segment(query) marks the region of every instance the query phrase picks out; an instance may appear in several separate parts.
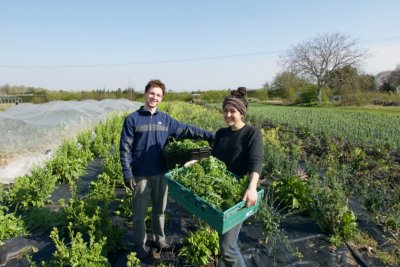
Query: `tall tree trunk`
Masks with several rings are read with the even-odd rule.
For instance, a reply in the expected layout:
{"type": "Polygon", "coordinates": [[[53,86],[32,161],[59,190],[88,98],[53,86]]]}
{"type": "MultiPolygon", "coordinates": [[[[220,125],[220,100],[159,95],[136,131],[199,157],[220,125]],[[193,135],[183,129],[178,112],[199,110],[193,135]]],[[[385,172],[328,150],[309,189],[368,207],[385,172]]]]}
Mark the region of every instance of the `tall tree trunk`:
{"type": "Polygon", "coordinates": [[[317,82],[317,88],[318,92],[317,97],[318,103],[321,103],[322,101],[322,88],[323,88],[321,80],[318,77],[317,82]]]}
{"type": "Polygon", "coordinates": [[[319,103],[323,102],[322,101],[322,87],[319,87],[318,89],[318,93],[317,98],[319,103]]]}

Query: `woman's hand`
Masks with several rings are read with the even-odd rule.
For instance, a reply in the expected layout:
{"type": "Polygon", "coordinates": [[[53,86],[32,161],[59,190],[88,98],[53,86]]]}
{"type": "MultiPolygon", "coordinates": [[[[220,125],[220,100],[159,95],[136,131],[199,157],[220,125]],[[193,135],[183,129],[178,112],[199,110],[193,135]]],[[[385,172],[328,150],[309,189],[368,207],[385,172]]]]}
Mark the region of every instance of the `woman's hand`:
{"type": "Polygon", "coordinates": [[[257,194],[257,186],[259,178],[259,174],[256,172],[251,172],[249,175],[249,185],[247,189],[243,198],[243,201],[246,201],[246,207],[253,206],[256,204],[258,195],[257,194]]]}
{"type": "Polygon", "coordinates": [[[250,188],[248,188],[245,193],[244,198],[243,196],[243,201],[246,201],[246,205],[247,207],[255,205],[257,201],[257,197],[258,197],[256,189],[250,188]]]}

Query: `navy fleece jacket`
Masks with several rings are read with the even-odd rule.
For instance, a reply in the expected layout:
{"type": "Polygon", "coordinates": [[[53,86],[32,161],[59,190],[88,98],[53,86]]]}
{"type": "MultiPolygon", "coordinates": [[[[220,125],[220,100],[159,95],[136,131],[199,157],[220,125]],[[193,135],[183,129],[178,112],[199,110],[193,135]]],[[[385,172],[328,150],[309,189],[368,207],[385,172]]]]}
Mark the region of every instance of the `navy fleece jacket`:
{"type": "Polygon", "coordinates": [[[120,157],[124,179],[129,179],[135,176],[150,176],[159,175],[165,173],[167,169],[162,155],[162,151],[168,137],[214,140],[214,133],[197,128],[180,122],[172,118],[168,114],[157,111],[152,114],[142,108],[128,115],[125,119],[121,134],[120,145],[120,157]]]}

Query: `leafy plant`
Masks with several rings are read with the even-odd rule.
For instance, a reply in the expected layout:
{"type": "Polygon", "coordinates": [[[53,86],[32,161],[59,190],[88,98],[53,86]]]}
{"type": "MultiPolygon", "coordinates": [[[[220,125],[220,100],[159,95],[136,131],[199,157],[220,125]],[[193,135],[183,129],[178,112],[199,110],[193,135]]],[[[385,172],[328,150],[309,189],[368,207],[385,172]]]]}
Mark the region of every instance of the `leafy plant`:
{"type": "Polygon", "coordinates": [[[13,213],[8,213],[8,214],[4,212],[3,208],[0,208],[0,246],[4,244],[4,241],[10,238],[18,236],[23,236],[27,234],[28,233],[25,227],[25,224],[23,220],[19,217],[18,217],[13,213]]]}
{"type": "Polygon", "coordinates": [[[190,233],[189,235],[185,240],[185,244],[179,251],[178,256],[183,257],[186,263],[196,265],[206,265],[214,260],[219,253],[219,238],[218,233],[214,230],[212,230],[206,226],[194,232],[190,233]]]}
{"type": "Polygon", "coordinates": [[[83,235],[79,232],[75,232],[72,228],[71,222],[68,227],[70,241],[69,244],[66,244],[64,239],[60,239],[59,234],[57,228],[54,228],[50,235],[51,238],[55,244],[57,250],[53,253],[53,257],[49,264],[43,263],[41,264],[44,266],[109,266],[108,259],[102,254],[103,248],[106,242],[107,238],[105,237],[96,242],[93,234],[93,230],[88,230],[89,243],[85,242],[83,235]]]}
{"type": "Polygon", "coordinates": [[[292,214],[292,210],[288,210],[282,202],[284,200],[279,200],[272,189],[267,189],[266,196],[260,204],[259,210],[256,215],[257,219],[259,219],[262,225],[264,238],[263,243],[274,247],[278,242],[282,242],[288,246],[290,245],[287,238],[280,227],[280,225],[288,215],[292,214]]]}
{"type": "Polygon", "coordinates": [[[97,226],[100,226],[100,221],[101,219],[100,214],[101,208],[93,201],[77,200],[73,198],[70,198],[67,203],[62,198],[60,201],[61,206],[66,214],[67,222],[71,224],[71,228],[79,232],[86,232],[90,230],[95,230],[97,226]]]}
{"type": "Polygon", "coordinates": [[[91,131],[86,131],[79,133],[77,136],[77,147],[83,151],[86,156],[87,161],[88,160],[92,160],[94,156],[93,152],[90,150],[92,141],[92,136],[91,131]]]}
{"type": "Polygon", "coordinates": [[[108,206],[101,207],[97,205],[97,200],[90,199],[82,200],[76,200],[72,198],[68,200],[68,204],[63,201],[60,202],[66,214],[67,220],[72,230],[84,233],[92,231],[97,241],[104,237],[108,237],[108,241],[104,247],[105,253],[110,252],[114,252],[121,247],[121,229],[117,225],[113,225],[109,216],[108,206]]]}
{"type": "Polygon", "coordinates": [[[130,267],[140,267],[140,260],[136,257],[136,253],[134,252],[132,252],[128,254],[127,259],[127,265],[125,266],[130,267]]]}
{"type": "Polygon", "coordinates": [[[292,176],[286,179],[285,176],[283,179],[272,181],[272,187],[275,193],[277,198],[281,199],[285,205],[292,209],[298,209],[301,211],[306,211],[308,203],[312,201],[310,197],[310,188],[304,180],[297,176],[292,176]]]}
{"type": "Polygon", "coordinates": [[[344,240],[348,240],[354,237],[357,231],[356,215],[348,209],[347,199],[343,198],[342,193],[337,190],[325,187],[326,188],[316,188],[313,190],[312,197],[313,201],[309,202],[308,209],[311,213],[312,217],[316,220],[318,224],[326,233],[340,237],[344,240]]]}
{"type": "Polygon", "coordinates": [[[87,163],[89,157],[83,150],[79,149],[76,143],[70,140],[65,141],[57,151],[55,156],[47,165],[53,172],[53,174],[58,176],[58,180],[62,183],[72,183],[82,175],[85,171],[87,163]]]}
{"type": "Polygon", "coordinates": [[[128,189],[126,189],[126,193],[122,198],[118,198],[116,199],[117,203],[119,203],[117,210],[115,212],[116,215],[122,216],[127,218],[131,218],[133,214],[132,211],[132,191],[128,189]]]}
{"type": "Polygon", "coordinates": [[[119,185],[123,186],[123,179],[122,168],[120,163],[120,159],[118,151],[114,151],[114,152],[107,154],[104,159],[103,164],[104,170],[103,168],[103,173],[106,174],[112,179],[116,186],[119,185]]]}
{"type": "Polygon", "coordinates": [[[115,193],[115,181],[113,181],[110,177],[110,176],[105,173],[103,173],[99,175],[95,181],[91,181],[89,187],[89,191],[88,196],[90,199],[104,202],[105,205],[107,205],[116,198],[115,193]]]}
{"type": "Polygon", "coordinates": [[[33,173],[18,178],[7,193],[7,202],[16,207],[16,211],[19,209],[25,211],[33,207],[42,207],[48,202],[48,198],[54,190],[57,178],[53,173],[51,167],[47,167],[41,168],[37,167],[31,172],[33,173]]]}

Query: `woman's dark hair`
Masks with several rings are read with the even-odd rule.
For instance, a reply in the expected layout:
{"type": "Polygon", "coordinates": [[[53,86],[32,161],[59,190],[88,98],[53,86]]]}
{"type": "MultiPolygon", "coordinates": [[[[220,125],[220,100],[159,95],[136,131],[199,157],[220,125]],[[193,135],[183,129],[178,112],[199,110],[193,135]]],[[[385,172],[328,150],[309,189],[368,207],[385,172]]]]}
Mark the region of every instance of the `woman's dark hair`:
{"type": "Polygon", "coordinates": [[[163,95],[165,95],[166,89],[165,84],[160,81],[161,80],[155,79],[157,80],[150,80],[145,87],[145,93],[147,93],[150,88],[155,87],[160,87],[162,89],[163,95]]]}
{"type": "Polygon", "coordinates": [[[244,104],[247,109],[248,105],[248,102],[245,96],[246,96],[247,92],[247,88],[245,87],[238,87],[238,89],[236,90],[232,90],[231,92],[231,96],[233,96],[241,100],[243,104],[244,104]]]}
{"type": "Polygon", "coordinates": [[[225,98],[222,105],[223,109],[225,109],[225,106],[229,104],[236,108],[243,116],[247,111],[248,103],[245,96],[248,90],[244,87],[240,87],[236,90],[234,90],[230,91],[230,96],[225,97],[225,98]]]}

